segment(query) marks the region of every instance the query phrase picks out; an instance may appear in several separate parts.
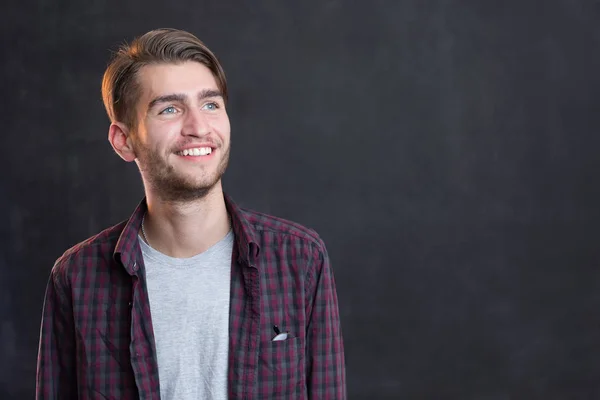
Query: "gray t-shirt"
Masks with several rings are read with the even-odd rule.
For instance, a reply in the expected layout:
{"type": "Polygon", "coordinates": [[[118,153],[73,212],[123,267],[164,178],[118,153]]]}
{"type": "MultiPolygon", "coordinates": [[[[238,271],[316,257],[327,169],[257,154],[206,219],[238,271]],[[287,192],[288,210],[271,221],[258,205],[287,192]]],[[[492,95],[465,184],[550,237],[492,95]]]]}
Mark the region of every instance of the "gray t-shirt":
{"type": "Polygon", "coordinates": [[[151,248],[140,237],[140,243],[145,265],[151,313],[157,352],[161,399],[168,400],[227,399],[227,377],[228,363],[230,283],[231,261],[234,236],[231,230],[222,240],[204,252],[191,258],[180,259],[167,256],[151,248]]]}

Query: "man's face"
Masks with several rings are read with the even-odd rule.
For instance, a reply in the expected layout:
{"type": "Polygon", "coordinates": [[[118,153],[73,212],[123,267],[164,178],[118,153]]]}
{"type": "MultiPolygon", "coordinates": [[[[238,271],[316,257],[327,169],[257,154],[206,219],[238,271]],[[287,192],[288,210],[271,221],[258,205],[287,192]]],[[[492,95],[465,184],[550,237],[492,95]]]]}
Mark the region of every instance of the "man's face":
{"type": "Polygon", "coordinates": [[[181,64],[164,64],[150,65],[142,67],[137,77],[141,94],[137,104],[137,128],[132,138],[137,162],[145,183],[153,193],[164,200],[186,201],[204,197],[214,187],[221,184],[221,178],[228,164],[230,148],[230,125],[223,98],[213,74],[208,68],[198,62],[186,62],[181,64]]]}

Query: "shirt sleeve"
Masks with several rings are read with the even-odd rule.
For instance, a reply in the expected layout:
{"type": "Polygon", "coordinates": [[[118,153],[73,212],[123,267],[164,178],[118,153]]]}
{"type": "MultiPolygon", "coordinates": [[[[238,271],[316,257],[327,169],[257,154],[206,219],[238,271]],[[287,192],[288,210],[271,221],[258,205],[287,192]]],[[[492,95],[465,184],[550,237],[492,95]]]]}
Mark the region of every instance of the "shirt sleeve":
{"type": "Polygon", "coordinates": [[[36,400],[53,400],[64,399],[68,400],[77,398],[77,378],[75,360],[75,342],[72,301],[70,296],[59,276],[56,265],[50,275],[47,285],[44,300],[39,343],[36,376],[36,400]]]}
{"type": "Polygon", "coordinates": [[[314,249],[313,258],[316,262],[316,268],[310,275],[312,279],[308,286],[312,292],[306,294],[309,300],[306,351],[306,361],[307,391],[309,399],[335,400],[346,399],[346,382],[345,359],[342,332],[338,305],[338,301],[333,272],[325,246],[322,241],[314,249]]]}

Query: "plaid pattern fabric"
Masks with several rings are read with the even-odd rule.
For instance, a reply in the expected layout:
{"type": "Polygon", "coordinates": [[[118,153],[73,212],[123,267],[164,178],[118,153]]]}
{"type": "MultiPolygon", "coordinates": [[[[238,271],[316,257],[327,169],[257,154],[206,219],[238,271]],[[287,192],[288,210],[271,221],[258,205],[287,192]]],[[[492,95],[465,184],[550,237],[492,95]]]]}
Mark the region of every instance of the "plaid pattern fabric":
{"type": "MultiPolygon", "coordinates": [[[[240,208],[225,194],[226,205],[232,220],[235,242],[232,259],[228,383],[229,399],[346,399],[344,349],[333,273],[324,243],[314,231],[292,222],[240,208]],[[277,331],[288,333],[288,340],[273,341],[277,331]]],[[[44,302],[40,336],[36,383],[36,399],[160,399],[156,352],[143,261],[138,239],[138,230],[147,207],[144,199],[129,220],[106,230],[70,249],[58,259],[50,274],[44,302]]]]}

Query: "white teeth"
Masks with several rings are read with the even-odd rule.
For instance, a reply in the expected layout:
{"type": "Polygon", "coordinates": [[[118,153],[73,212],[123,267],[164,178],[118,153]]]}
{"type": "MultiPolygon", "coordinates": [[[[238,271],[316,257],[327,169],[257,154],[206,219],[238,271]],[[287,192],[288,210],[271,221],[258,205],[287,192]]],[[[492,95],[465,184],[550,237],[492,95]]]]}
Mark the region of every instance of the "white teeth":
{"type": "Polygon", "coordinates": [[[184,156],[189,156],[187,155],[194,156],[201,156],[208,155],[212,153],[212,148],[208,147],[202,147],[200,148],[186,149],[180,152],[179,153],[184,156]]]}

